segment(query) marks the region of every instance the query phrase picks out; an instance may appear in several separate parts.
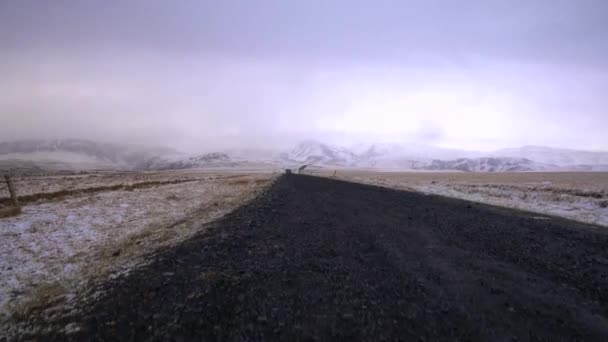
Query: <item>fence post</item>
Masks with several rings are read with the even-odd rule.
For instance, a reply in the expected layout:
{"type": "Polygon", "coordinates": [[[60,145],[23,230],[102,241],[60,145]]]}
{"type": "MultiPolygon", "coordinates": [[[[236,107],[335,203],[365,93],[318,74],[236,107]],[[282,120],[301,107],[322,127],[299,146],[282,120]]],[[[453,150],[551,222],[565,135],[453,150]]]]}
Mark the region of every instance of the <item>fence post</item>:
{"type": "Polygon", "coordinates": [[[4,177],[8,186],[9,191],[11,199],[13,206],[18,207],[19,205],[15,189],[11,179],[9,175],[5,175],[4,177]]]}

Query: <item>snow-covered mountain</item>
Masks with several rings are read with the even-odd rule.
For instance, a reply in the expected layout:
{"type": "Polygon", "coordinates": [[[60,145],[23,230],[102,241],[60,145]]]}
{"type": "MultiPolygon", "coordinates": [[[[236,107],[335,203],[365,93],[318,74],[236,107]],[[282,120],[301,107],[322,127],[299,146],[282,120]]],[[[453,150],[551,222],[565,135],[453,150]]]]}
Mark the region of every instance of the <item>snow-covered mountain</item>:
{"type": "Polygon", "coordinates": [[[151,158],[162,156],[179,154],[179,152],[169,148],[107,143],[103,143],[79,139],[58,139],[54,140],[23,140],[8,142],[0,142],[0,169],[9,170],[17,165],[21,168],[29,168],[54,171],[65,170],[69,171],[95,169],[128,169],[151,158]]]}
{"type": "Polygon", "coordinates": [[[257,161],[272,162],[280,160],[283,151],[275,149],[263,148],[258,149],[254,148],[243,148],[239,149],[233,148],[220,151],[229,156],[232,160],[237,161],[249,161],[253,160],[257,161]]]}
{"type": "Polygon", "coordinates": [[[66,139],[62,140],[24,140],[0,143],[0,171],[6,171],[20,174],[63,171],[70,172],[85,170],[158,170],[181,169],[222,168],[269,169],[280,167],[279,152],[259,151],[251,149],[247,150],[231,150],[231,154],[220,152],[201,154],[185,154],[169,148],[94,142],[87,140],[66,139]]]}
{"type": "Polygon", "coordinates": [[[447,170],[485,172],[526,171],[608,171],[608,152],[591,152],[531,146],[514,149],[505,149],[492,152],[481,152],[447,149],[421,145],[403,144],[361,144],[348,148],[311,140],[302,142],[287,151],[251,148],[195,155],[189,155],[167,148],[153,148],[130,145],[100,143],[84,140],[67,139],[63,140],[28,140],[0,143],[0,170],[25,170],[42,171],[106,169],[117,170],[155,170],[209,168],[276,169],[297,167],[308,163],[311,167],[388,169],[399,170],[447,170]]]}
{"type": "Polygon", "coordinates": [[[539,146],[525,146],[518,148],[501,149],[491,154],[498,157],[526,158],[541,163],[561,166],[578,165],[608,165],[608,152],[574,150],[568,149],[554,148],[539,146]]]}
{"type": "Polygon", "coordinates": [[[426,145],[412,144],[378,144],[362,145],[358,144],[354,149],[358,152],[356,156],[356,163],[358,167],[392,169],[420,169],[428,165],[434,160],[452,160],[460,158],[476,158],[482,156],[479,152],[450,149],[440,148],[426,145]]]}
{"type": "Polygon", "coordinates": [[[174,154],[179,153],[172,149],[164,147],[146,147],[138,145],[132,145],[94,142],[94,141],[78,139],[56,139],[54,140],[21,140],[10,142],[0,142],[0,155],[36,153],[47,154],[51,152],[66,153],[70,153],[102,162],[121,164],[129,164],[147,158],[160,155],[174,154]]]}
{"type": "Polygon", "coordinates": [[[368,145],[357,145],[356,149],[359,151],[358,155],[360,159],[406,159],[415,160],[438,159],[446,160],[446,159],[469,158],[473,158],[482,156],[481,152],[441,148],[427,145],[415,144],[372,144],[368,145]]]}
{"type": "Polygon", "coordinates": [[[161,157],[157,157],[149,158],[133,165],[133,169],[140,170],[161,170],[184,169],[193,169],[211,167],[228,167],[233,166],[233,162],[227,154],[223,153],[210,153],[201,155],[185,157],[181,156],[161,157]]]}
{"type": "Polygon", "coordinates": [[[608,152],[597,152],[581,151],[534,146],[529,146],[513,149],[505,149],[492,152],[484,152],[449,149],[423,145],[407,144],[357,144],[350,149],[316,142],[307,142],[300,145],[290,153],[288,159],[304,163],[310,163],[322,166],[343,166],[359,168],[424,170],[452,170],[472,172],[542,171],[608,171],[608,152]]]}
{"type": "Polygon", "coordinates": [[[446,161],[440,160],[434,160],[429,164],[422,167],[421,169],[428,170],[453,170],[469,172],[506,172],[529,171],[557,171],[561,168],[555,166],[538,163],[527,159],[519,158],[506,158],[485,157],[481,158],[462,158],[455,160],[450,160],[446,161]]]}
{"type": "Polygon", "coordinates": [[[281,158],[288,162],[296,162],[304,164],[316,164],[332,166],[356,166],[356,160],[357,156],[349,150],[343,147],[327,145],[316,141],[305,141],[300,143],[287,153],[282,154],[281,158]]]}

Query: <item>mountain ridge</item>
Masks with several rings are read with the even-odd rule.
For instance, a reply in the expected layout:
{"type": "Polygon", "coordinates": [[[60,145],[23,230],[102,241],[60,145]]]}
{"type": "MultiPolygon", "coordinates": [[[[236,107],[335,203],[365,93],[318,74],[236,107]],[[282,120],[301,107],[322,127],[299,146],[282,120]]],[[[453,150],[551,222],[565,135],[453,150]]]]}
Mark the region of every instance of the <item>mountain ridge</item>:
{"type": "Polygon", "coordinates": [[[272,168],[295,167],[305,164],[330,168],[356,168],[398,170],[447,170],[471,172],[562,171],[608,171],[608,152],[596,151],[586,151],[530,145],[487,152],[460,150],[421,145],[393,144],[359,144],[352,148],[328,144],[315,140],[305,140],[288,150],[257,150],[253,148],[227,150],[201,154],[186,154],[170,148],[98,142],[80,139],[57,139],[53,140],[32,139],[0,143],[0,170],[10,170],[12,165],[20,165],[41,170],[76,170],[99,169],[122,170],[156,170],[210,168],[237,168],[241,167],[272,168]]]}

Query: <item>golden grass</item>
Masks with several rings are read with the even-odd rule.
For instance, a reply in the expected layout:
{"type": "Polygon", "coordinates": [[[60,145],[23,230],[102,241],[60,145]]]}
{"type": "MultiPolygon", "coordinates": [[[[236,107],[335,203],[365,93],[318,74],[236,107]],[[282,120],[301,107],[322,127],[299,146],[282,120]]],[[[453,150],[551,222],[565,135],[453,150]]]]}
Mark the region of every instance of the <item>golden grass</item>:
{"type": "Polygon", "coordinates": [[[253,180],[249,179],[230,179],[232,180],[228,180],[226,183],[230,185],[244,185],[248,184],[253,180]]]}
{"type": "Polygon", "coordinates": [[[270,180],[267,178],[258,178],[254,176],[239,176],[237,177],[231,177],[225,181],[225,184],[232,185],[262,185],[268,183],[270,180]]]}

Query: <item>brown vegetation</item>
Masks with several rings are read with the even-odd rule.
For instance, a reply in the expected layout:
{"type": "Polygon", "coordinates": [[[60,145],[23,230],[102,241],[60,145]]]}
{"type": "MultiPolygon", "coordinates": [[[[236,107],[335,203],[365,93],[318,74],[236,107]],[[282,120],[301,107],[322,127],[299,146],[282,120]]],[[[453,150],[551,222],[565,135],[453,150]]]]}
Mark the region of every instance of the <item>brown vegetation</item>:
{"type": "Polygon", "coordinates": [[[30,315],[31,312],[38,310],[44,310],[63,300],[65,295],[68,291],[66,287],[59,282],[54,282],[50,283],[44,283],[39,285],[32,291],[25,301],[13,305],[12,310],[15,319],[23,319],[30,315]]]}
{"type": "MultiPolygon", "coordinates": [[[[67,190],[62,190],[54,192],[38,193],[23,196],[19,197],[20,202],[27,203],[35,202],[41,200],[59,200],[68,196],[78,195],[106,191],[114,191],[121,190],[132,191],[136,189],[146,188],[164,185],[199,181],[204,179],[177,179],[179,180],[157,181],[150,181],[131,184],[120,184],[109,186],[102,186],[79,189],[67,190]]],[[[0,198],[0,204],[7,204],[11,202],[11,198],[0,198]]]]}
{"type": "Polygon", "coordinates": [[[21,207],[7,207],[3,208],[0,208],[0,218],[4,218],[16,216],[20,214],[21,214],[21,207]]]}
{"type": "MultiPolygon", "coordinates": [[[[217,219],[256,196],[262,188],[275,178],[269,174],[259,174],[158,172],[158,173],[95,175],[84,177],[21,177],[16,180],[16,186],[22,195],[19,202],[27,208],[20,217],[0,221],[4,223],[0,246],[0,268],[4,270],[0,278],[0,300],[3,296],[10,301],[0,301],[0,331],[9,315],[28,315],[31,310],[48,311],[51,315],[56,308],[65,304],[74,292],[145,262],[147,253],[178,243],[201,231],[204,223],[217,219]],[[28,234],[18,234],[19,225],[26,227],[28,234]],[[54,238],[54,232],[73,238],[68,239],[54,238]]],[[[4,188],[0,185],[0,213],[20,211],[10,206],[10,198],[4,198],[4,188]]]]}
{"type": "Polygon", "coordinates": [[[250,176],[240,176],[236,177],[225,177],[228,178],[232,178],[226,181],[226,184],[231,185],[246,185],[251,184],[258,185],[262,185],[268,182],[270,180],[267,178],[258,178],[250,176]]]}

